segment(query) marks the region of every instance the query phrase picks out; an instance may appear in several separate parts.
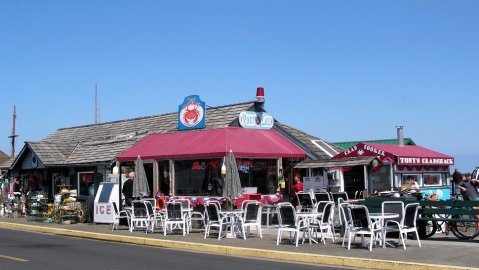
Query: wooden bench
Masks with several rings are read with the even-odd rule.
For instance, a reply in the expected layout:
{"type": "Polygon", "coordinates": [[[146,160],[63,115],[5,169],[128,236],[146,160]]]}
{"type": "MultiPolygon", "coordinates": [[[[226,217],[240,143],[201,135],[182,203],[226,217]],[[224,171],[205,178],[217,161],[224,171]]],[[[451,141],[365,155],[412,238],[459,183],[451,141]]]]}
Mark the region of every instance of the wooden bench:
{"type": "Polygon", "coordinates": [[[419,213],[418,221],[437,221],[460,222],[479,222],[479,201],[446,200],[442,201],[429,201],[425,200],[420,202],[421,207],[419,213]]]}

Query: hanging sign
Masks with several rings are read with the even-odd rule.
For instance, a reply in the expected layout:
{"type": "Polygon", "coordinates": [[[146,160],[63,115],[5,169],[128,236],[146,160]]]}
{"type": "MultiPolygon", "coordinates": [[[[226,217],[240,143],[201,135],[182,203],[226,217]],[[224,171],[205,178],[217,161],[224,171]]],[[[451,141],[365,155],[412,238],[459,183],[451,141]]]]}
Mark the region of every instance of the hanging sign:
{"type": "Polygon", "coordinates": [[[206,115],[205,102],[201,101],[198,95],[192,95],[185,98],[182,104],[179,105],[178,110],[178,130],[200,129],[205,127],[205,119],[206,115]]]}
{"type": "Polygon", "coordinates": [[[270,115],[266,113],[262,112],[244,111],[242,111],[239,116],[239,121],[240,125],[244,128],[257,129],[270,129],[273,127],[274,123],[274,118],[270,115]]]}

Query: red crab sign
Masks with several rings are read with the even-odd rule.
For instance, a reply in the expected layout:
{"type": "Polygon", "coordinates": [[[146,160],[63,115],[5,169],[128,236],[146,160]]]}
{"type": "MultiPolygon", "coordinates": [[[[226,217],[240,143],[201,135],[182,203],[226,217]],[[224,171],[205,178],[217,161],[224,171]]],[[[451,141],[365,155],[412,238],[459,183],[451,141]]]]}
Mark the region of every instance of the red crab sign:
{"type": "Polygon", "coordinates": [[[205,106],[205,102],[201,101],[198,95],[192,95],[185,98],[182,104],[179,105],[178,118],[178,129],[181,130],[197,129],[205,127],[205,112],[206,114],[205,106]]]}

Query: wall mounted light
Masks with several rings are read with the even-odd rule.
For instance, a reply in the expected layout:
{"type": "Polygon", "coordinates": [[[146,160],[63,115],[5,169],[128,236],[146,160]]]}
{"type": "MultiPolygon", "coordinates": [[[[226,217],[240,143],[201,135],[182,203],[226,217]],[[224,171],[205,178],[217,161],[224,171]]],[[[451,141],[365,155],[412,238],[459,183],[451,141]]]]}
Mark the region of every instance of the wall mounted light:
{"type": "Polygon", "coordinates": [[[221,175],[224,175],[222,176],[226,175],[226,171],[225,158],[223,158],[223,163],[221,167],[221,175]]]}
{"type": "Polygon", "coordinates": [[[114,166],[112,170],[112,173],[115,175],[117,175],[119,172],[118,166],[114,166]]]}

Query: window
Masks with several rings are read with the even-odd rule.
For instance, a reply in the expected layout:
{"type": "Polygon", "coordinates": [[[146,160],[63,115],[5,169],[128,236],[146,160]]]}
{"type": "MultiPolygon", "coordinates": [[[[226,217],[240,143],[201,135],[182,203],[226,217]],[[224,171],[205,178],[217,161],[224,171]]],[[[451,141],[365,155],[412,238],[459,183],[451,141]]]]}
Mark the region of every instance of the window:
{"type": "Polygon", "coordinates": [[[175,161],[175,165],[176,195],[199,195],[222,196],[222,185],[220,179],[220,169],[222,164],[222,160],[217,159],[205,160],[187,160],[175,161]]]}
{"type": "Polygon", "coordinates": [[[77,194],[80,195],[85,196],[89,196],[94,195],[94,172],[79,172],[78,175],[78,186],[77,184],[78,189],[77,194]]]}
{"type": "Polygon", "coordinates": [[[402,174],[401,182],[401,186],[406,184],[407,182],[408,184],[408,180],[412,179],[416,181],[419,186],[422,186],[422,175],[420,174],[402,174]]]}
{"type": "Polygon", "coordinates": [[[441,174],[424,174],[423,176],[424,182],[424,186],[434,186],[441,185],[442,183],[442,179],[441,174]]]}

